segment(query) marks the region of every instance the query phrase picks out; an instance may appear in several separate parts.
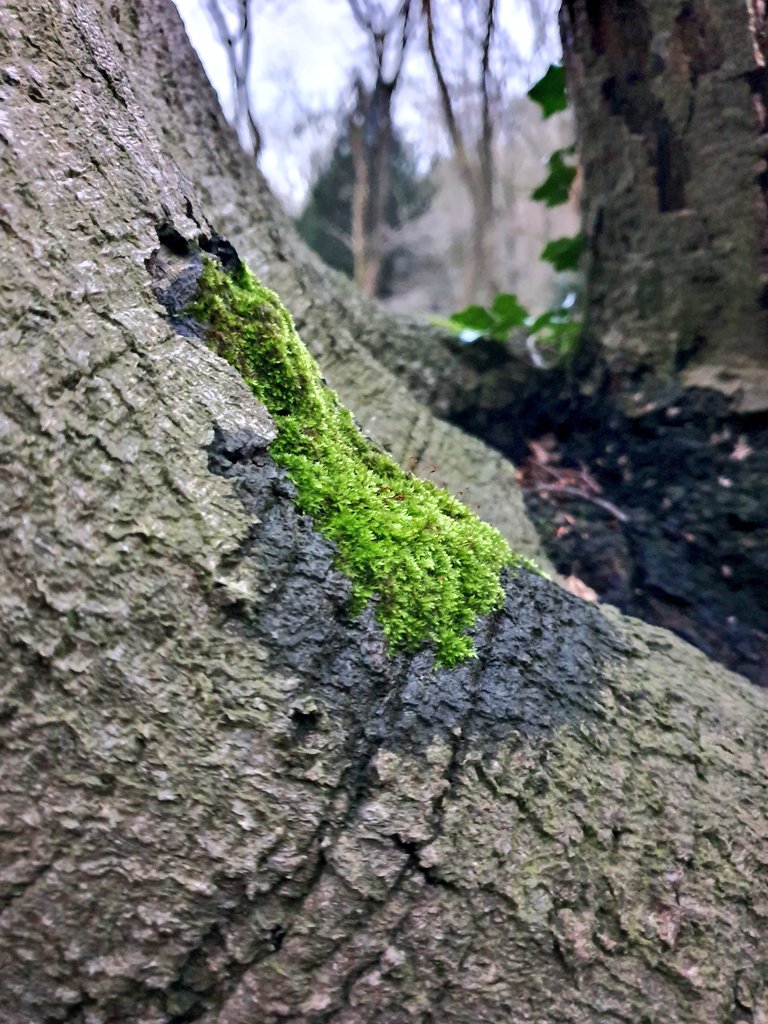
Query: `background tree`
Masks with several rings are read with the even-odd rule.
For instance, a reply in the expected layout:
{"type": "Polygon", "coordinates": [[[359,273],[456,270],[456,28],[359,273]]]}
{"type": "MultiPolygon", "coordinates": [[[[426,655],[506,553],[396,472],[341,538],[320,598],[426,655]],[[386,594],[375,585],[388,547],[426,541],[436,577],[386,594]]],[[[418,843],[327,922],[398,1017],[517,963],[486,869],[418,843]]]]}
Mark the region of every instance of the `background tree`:
{"type": "Polygon", "coordinates": [[[431,0],[422,0],[422,13],[425,20],[427,49],[437,85],[443,120],[462,179],[472,202],[472,254],[466,286],[465,299],[469,301],[501,290],[498,253],[493,252],[494,186],[494,117],[491,110],[495,88],[491,68],[491,50],[496,32],[496,0],[487,0],[462,6],[462,38],[477,45],[479,112],[469,142],[456,109],[456,100],[445,73],[443,60],[439,56],[434,10],[431,0]]]}
{"type": "Polygon", "coordinates": [[[213,28],[225,53],[233,89],[233,120],[244,148],[258,158],[261,147],[261,138],[252,107],[250,77],[252,69],[253,35],[256,16],[252,8],[252,0],[206,0],[205,8],[213,28]]]}
{"type": "Polygon", "coordinates": [[[375,295],[379,287],[382,267],[390,247],[386,238],[392,200],[391,173],[394,151],[392,104],[402,70],[410,35],[411,0],[404,0],[389,14],[375,0],[349,0],[351,11],[367,38],[374,68],[373,85],[368,87],[360,75],[355,82],[356,99],[347,127],[348,144],[354,173],[351,207],[351,239],[355,281],[368,296],[375,295]]]}
{"type": "MultiPolygon", "coordinates": [[[[351,233],[355,190],[358,179],[350,145],[351,130],[349,125],[337,141],[327,166],[321,171],[311,189],[306,206],[297,220],[299,233],[327,264],[351,277],[356,275],[351,233]]],[[[419,172],[407,147],[394,130],[388,156],[391,165],[388,174],[389,195],[383,215],[383,222],[375,228],[376,242],[372,241],[372,221],[365,220],[365,231],[369,238],[369,246],[376,244],[381,254],[377,273],[371,284],[377,296],[386,296],[390,290],[395,259],[403,249],[399,231],[406,223],[424,212],[433,192],[428,176],[419,172]]]]}
{"type": "MultiPolygon", "coordinates": [[[[258,111],[265,142],[260,166],[292,212],[300,210],[320,171],[327,166],[340,131],[339,118],[350,79],[361,78],[367,92],[374,88],[377,61],[375,36],[391,17],[399,16],[399,5],[357,4],[357,18],[346,1],[328,0],[330,16],[338,30],[330,41],[318,13],[325,5],[312,6],[302,18],[296,5],[267,6],[255,42],[259,63],[251,77],[251,103],[258,111]],[[300,70],[276,64],[287,37],[295,38],[300,70]],[[328,55],[322,67],[313,56],[312,46],[328,55]],[[310,81],[302,69],[318,66],[310,81]]],[[[532,188],[528,165],[546,158],[554,147],[570,144],[573,136],[566,117],[558,127],[562,138],[555,144],[533,135],[520,146],[527,119],[516,112],[514,102],[559,52],[553,0],[507,0],[499,7],[491,54],[493,87],[490,107],[494,125],[494,218],[489,225],[487,247],[493,252],[492,269],[505,289],[522,284],[528,300],[541,309],[548,303],[553,282],[531,266],[547,238],[541,212],[525,201],[532,188]]],[[[393,309],[446,314],[465,300],[475,254],[474,206],[442,122],[442,109],[423,40],[424,25],[419,4],[411,12],[410,41],[390,108],[400,139],[410,147],[420,169],[440,163],[436,182],[442,190],[439,215],[408,233],[398,232],[397,246],[401,253],[391,303],[393,309]]],[[[441,5],[438,15],[438,47],[460,125],[469,144],[470,158],[482,115],[479,76],[484,15],[480,5],[454,2],[441,5]]],[[[176,0],[227,110],[235,87],[224,81],[215,43],[201,32],[195,0],[176,0]]],[[[388,37],[385,76],[392,70],[402,38],[396,25],[388,37]]],[[[391,228],[385,224],[380,239],[385,251],[392,246],[391,228]]],[[[363,185],[368,171],[359,163],[363,185]]]]}

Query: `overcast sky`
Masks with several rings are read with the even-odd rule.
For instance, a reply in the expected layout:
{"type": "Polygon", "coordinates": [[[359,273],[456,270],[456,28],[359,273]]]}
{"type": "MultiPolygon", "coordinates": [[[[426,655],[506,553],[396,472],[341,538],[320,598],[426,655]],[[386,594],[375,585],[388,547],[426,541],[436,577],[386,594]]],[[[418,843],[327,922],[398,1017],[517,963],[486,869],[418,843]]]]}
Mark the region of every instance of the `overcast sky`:
{"type": "MultiPolygon", "coordinates": [[[[335,126],[327,113],[337,109],[355,67],[365,65],[365,40],[349,14],[348,0],[252,0],[254,11],[261,12],[255,22],[252,89],[253,105],[264,142],[261,165],[274,188],[293,206],[302,202],[312,161],[324,131],[330,138],[335,126]],[[293,128],[302,118],[301,111],[318,114],[317,124],[297,140],[293,128]]],[[[219,94],[226,115],[231,116],[232,97],[225,53],[218,43],[205,13],[206,0],[175,0],[190,38],[219,94]]],[[[442,127],[431,119],[424,119],[423,98],[427,85],[418,60],[411,60],[408,80],[399,92],[396,121],[411,143],[426,151],[439,149],[442,127]]],[[[523,57],[530,55],[535,40],[526,0],[498,0],[499,22],[506,29],[523,57]]],[[[518,89],[523,92],[532,75],[524,67],[518,89]]],[[[530,70],[536,77],[541,70],[542,56],[530,70]]],[[[556,3],[544,0],[554,10],[556,3]]]]}

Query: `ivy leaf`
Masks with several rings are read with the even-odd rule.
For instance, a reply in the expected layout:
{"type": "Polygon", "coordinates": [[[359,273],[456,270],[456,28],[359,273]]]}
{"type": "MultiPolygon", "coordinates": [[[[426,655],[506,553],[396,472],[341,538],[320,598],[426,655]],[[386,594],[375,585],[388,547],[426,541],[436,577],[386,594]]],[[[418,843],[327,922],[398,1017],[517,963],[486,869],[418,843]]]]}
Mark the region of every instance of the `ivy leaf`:
{"type": "Polygon", "coordinates": [[[530,334],[536,334],[544,328],[549,326],[551,323],[556,313],[552,310],[547,310],[529,324],[528,330],[530,334]]]}
{"type": "Polygon", "coordinates": [[[520,303],[516,295],[512,293],[501,293],[496,295],[493,301],[491,311],[496,321],[496,329],[506,328],[507,332],[514,327],[522,325],[528,316],[528,312],[520,303]]]}
{"type": "Polygon", "coordinates": [[[546,73],[529,91],[527,95],[533,101],[541,106],[543,119],[547,119],[553,114],[566,109],[567,105],[567,100],[565,88],[565,73],[562,65],[550,65],[546,73]]]}
{"type": "Polygon", "coordinates": [[[556,150],[548,161],[549,174],[545,181],[531,194],[534,200],[543,202],[547,207],[552,207],[566,203],[569,197],[570,188],[576,175],[576,169],[565,162],[565,157],[573,153],[573,146],[568,148],[556,150]]]}
{"type": "Polygon", "coordinates": [[[455,327],[461,330],[465,330],[476,331],[482,333],[488,332],[495,325],[495,320],[491,313],[483,307],[478,305],[472,305],[459,312],[451,315],[450,320],[455,327]]]}
{"type": "Polygon", "coordinates": [[[538,344],[546,348],[553,349],[561,356],[567,356],[575,352],[579,342],[581,328],[580,323],[572,318],[567,310],[561,308],[550,309],[534,320],[529,326],[528,330],[530,335],[535,338],[538,344]]]}
{"type": "Polygon", "coordinates": [[[549,242],[545,247],[540,255],[540,259],[551,263],[556,271],[561,272],[577,269],[584,247],[584,237],[580,235],[569,237],[562,237],[549,242]]]}
{"type": "Polygon", "coordinates": [[[516,295],[512,293],[500,293],[495,296],[492,304],[491,311],[495,321],[490,336],[496,341],[505,341],[508,337],[513,328],[524,325],[529,315],[528,310],[521,305],[516,295]]]}

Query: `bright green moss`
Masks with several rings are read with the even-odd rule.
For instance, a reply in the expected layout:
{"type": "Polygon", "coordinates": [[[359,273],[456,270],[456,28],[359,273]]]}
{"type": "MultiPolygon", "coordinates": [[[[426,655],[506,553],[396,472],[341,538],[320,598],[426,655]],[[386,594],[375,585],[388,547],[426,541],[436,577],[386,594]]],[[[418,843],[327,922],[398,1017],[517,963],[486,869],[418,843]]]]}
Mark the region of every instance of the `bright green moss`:
{"type": "Polygon", "coordinates": [[[392,647],[414,648],[427,640],[434,644],[438,661],[448,666],[474,654],[473,643],[466,633],[479,616],[499,606],[504,598],[498,577],[503,566],[534,565],[513,553],[501,535],[446,492],[403,472],[392,459],[363,437],[333,391],[323,385],[317,366],[298,337],[290,317],[276,295],[261,285],[244,266],[230,276],[208,259],[199,281],[200,296],[188,311],[207,326],[207,344],[241,373],[248,385],[273,416],[279,433],[269,450],[277,463],[286,468],[297,489],[300,510],[312,516],[317,529],[338,546],[337,566],[353,584],[353,613],[359,612],[370,599],[375,599],[377,617],[392,647]]]}

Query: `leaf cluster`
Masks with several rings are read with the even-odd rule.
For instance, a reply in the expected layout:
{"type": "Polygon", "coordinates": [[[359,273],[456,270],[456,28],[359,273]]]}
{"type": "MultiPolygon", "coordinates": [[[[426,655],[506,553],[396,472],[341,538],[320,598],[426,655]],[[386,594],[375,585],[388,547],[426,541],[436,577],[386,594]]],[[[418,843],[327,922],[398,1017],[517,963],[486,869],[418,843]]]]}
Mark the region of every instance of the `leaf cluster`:
{"type": "MultiPolygon", "coordinates": [[[[483,338],[503,342],[515,328],[523,329],[537,344],[552,349],[560,358],[571,354],[578,345],[580,329],[569,306],[562,304],[536,316],[523,306],[514,293],[502,293],[495,296],[489,309],[475,303],[447,318],[434,318],[436,323],[454,331],[467,343],[483,338]]],[[[549,176],[532,194],[532,198],[551,208],[567,202],[577,169],[567,160],[575,155],[575,147],[571,146],[554,151],[548,161],[549,176]]],[[[564,68],[553,64],[527,95],[541,106],[544,119],[567,108],[564,68]]],[[[584,248],[584,236],[579,235],[551,240],[543,249],[539,258],[550,263],[558,273],[577,270],[584,248]]]]}

